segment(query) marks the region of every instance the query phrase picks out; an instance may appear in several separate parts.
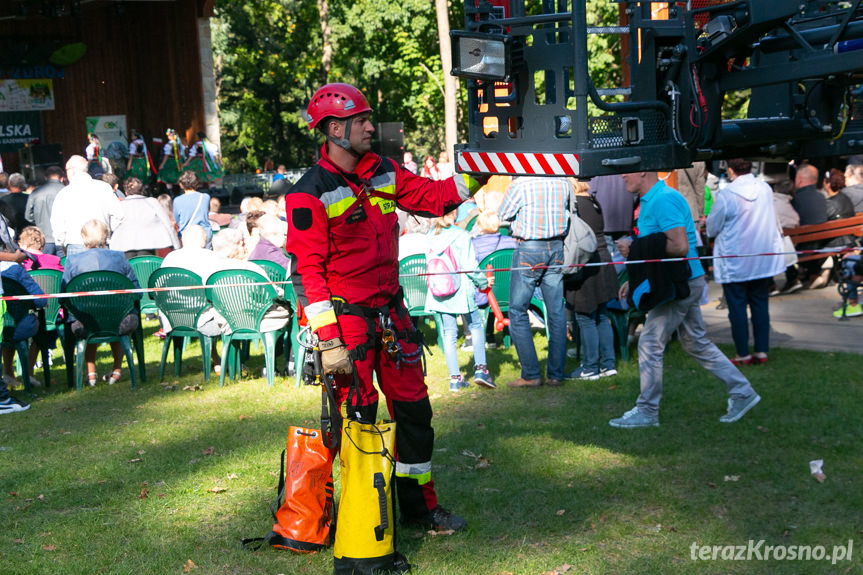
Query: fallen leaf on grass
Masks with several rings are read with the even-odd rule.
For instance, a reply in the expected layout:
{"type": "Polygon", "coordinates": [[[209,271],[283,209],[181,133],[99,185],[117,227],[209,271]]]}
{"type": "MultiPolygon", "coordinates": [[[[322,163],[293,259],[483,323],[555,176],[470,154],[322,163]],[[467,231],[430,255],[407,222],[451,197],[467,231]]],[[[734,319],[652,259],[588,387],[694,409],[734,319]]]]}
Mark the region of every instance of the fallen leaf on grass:
{"type": "Polygon", "coordinates": [[[475,454],[469,450],[463,450],[462,455],[472,458],[475,462],[474,467],[476,469],[481,469],[486,468],[490,466],[491,461],[480,454],[480,455],[475,454]]]}
{"type": "Polygon", "coordinates": [[[148,498],[148,496],[149,490],[146,488],[142,488],[140,493],[138,497],[140,499],[144,499],[148,498]]]}
{"type": "Polygon", "coordinates": [[[43,543],[42,548],[45,551],[54,551],[56,550],[56,546],[44,544],[43,543]]]}
{"type": "Polygon", "coordinates": [[[568,564],[564,564],[551,571],[547,571],[543,572],[543,575],[562,575],[570,571],[572,567],[568,564]]]}
{"type": "Polygon", "coordinates": [[[12,541],[14,542],[12,543],[17,544],[22,544],[25,542],[21,539],[16,539],[12,541]]]}
{"type": "Polygon", "coordinates": [[[717,487],[716,483],[713,482],[709,482],[708,485],[710,488],[714,488],[715,489],[717,487]]]}
{"type": "Polygon", "coordinates": [[[194,569],[198,569],[197,565],[193,563],[191,559],[190,559],[184,564],[183,569],[186,573],[190,572],[194,569]]]}
{"type": "Polygon", "coordinates": [[[14,491],[10,491],[9,494],[12,497],[17,497],[18,493],[14,491]]]}
{"type": "Polygon", "coordinates": [[[208,456],[213,455],[215,450],[214,446],[210,446],[202,451],[202,455],[208,456]]]}
{"type": "Polygon", "coordinates": [[[451,535],[455,533],[455,531],[451,529],[447,530],[442,530],[438,531],[432,530],[427,531],[427,535],[428,534],[432,536],[443,535],[451,535]]]}
{"type": "Polygon", "coordinates": [[[763,426],[758,425],[757,428],[758,430],[765,433],[769,432],[769,429],[763,426]]]}
{"type": "Polygon", "coordinates": [[[129,463],[138,463],[143,461],[142,458],[136,458],[129,460],[129,463]]]}
{"type": "Polygon", "coordinates": [[[228,481],[229,480],[234,480],[238,479],[238,476],[234,473],[232,473],[227,476],[228,481]]]}
{"type": "Polygon", "coordinates": [[[566,510],[564,509],[560,509],[556,511],[556,515],[559,516],[563,516],[566,512],[566,510]]]}
{"type": "Polygon", "coordinates": [[[138,455],[142,455],[146,453],[146,450],[140,450],[136,453],[138,453],[138,455]]]}
{"type": "Polygon", "coordinates": [[[37,497],[37,499],[41,501],[45,501],[45,496],[43,494],[39,494],[37,497]]]}
{"type": "Polygon", "coordinates": [[[228,490],[224,487],[217,486],[209,489],[206,491],[213,493],[221,493],[226,491],[228,490]]]}
{"type": "Polygon", "coordinates": [[[724,477],[724,481],[727,482],[738,482],[741,476],[737,475],[725,475],[724,477]]]}
{"type": "Polygon", "coordinates": [[[189,386],[188,385],[183,387],[183,391],[199,391],[203,390],[203,386],[195,384],[197,385],[189,386]]]}
{"type": "Polygon", "coordinates": [[[249,418],[249,416],[242,414],[239,416],[239,420],[241,421],[249,418]]]}

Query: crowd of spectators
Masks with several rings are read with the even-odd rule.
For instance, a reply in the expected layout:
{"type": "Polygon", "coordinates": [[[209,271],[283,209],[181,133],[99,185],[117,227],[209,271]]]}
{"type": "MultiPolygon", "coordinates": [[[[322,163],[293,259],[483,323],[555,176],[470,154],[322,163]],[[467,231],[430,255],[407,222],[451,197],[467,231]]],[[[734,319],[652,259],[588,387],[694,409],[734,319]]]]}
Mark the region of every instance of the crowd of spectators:
{"type": "MultiPolygon", "coordinates": [[[[222,213],[219,200],[209,196],[195,172],[187,171],[179,176],[180,195],[173,199],[168,193],[153,198],[142,180],[132,175],[121,182],[113,173],[92,178],[86,158],[77,155],[69,158],[64,168],[57,166],[48,167],[37,182],[28,182],[21,173],[0,174],[0,264],[3,276],[18,282],[31,294],[42,293],[26,272],[32,269],[51,269],[63,271],[63,286],[77,276],[88,271],[115,271],[128,277],[135,287],[140,287],[129,261],[138,256],[163,256],[162,264],[184,268],[198,274],[204,282],[217,270],[250,270],[267,277],[265,270],[248,260],[252,258],[272,261],[287,268],[290,264],[282,249],[285,243],[286,224],[278,202],[247,198],[241,218],[222,213]]],[[[4,333],[3,378],[0,382],[0,414],[26,410],[29,405],[12,397],[7,390],[21,385],[12,372],[12,342],[32,337],[32,315],[4,333]]],[[[95,363],[96,345],[88,346],[85,353],[88,383],[93,386],[100,380],[112,384],[122,377],[123,347],[118,343],[111,346],[113,360],[112,371],[99,377],[95,363]]],[[[282,303],[274,303],[261,326],[264,331],[279,329],[289,321],[292,312],[282,303]]],[[[230,331],[226,321],[212,309],[201,315],[201,331],[214,336],[230,331]]],[[[136,311],[123,321],[120,332],[127,335],[138,328],[138,315],[136,311]]],[[[84,336],[84,326],[73,318],[67,318],[73,335],[84,336]]],[[[32,369],[37,348],[34,343],[30,351],[32,369]]],[[[34,307],[45,306],[44,299],[36,299],[34,307]]],[[[216,363],[219,357],[214,345],[213,352],[216,363]]],[[[38,385],[37,379],[31,376],[31,384],[38,385]]],[[[164,329],[156,333],[164,337],[164,329]]]]}
{"type": "MultiPolygon", "coordinates": [[[[513,387],[557,386],[570,379],[589,380],[616,375],[615,343],[609,313],[627,307],[624,261],[631,250],[628,240],[645,236],[644,212],[652,196],[622,176],[602,176],[587,182],[550,178],[517,178],[506,186],[489,187],[459,209],[437,220],[400,213],[399,259],[415,254],[452,253],[454,268],[472,271],[485,256],[502,249],[514,249],[509,290],[509,330],[521,363],[521,377],[507,384],[513,387]],[[565,277],[559,267],[563,260],[563,241],[569,226],[570,201],[597,237],[597,249],[590,263],[608,263],[565,277]],[[541,373],[531,331],[545,326],[549,339],[545,378],[541,373]],[[565,357],[581,356],[581,363],[573,372],[564,372],[565,357]],[[577,330],[580,349],[566,351],[567,341],[577,330]]],[[[186,268],[205,280],[216,271],[236,269],[267,273],[249,260],[269,260],[288,270],[292,264],[283,249],[287,232],[283,202],[250,197],[242,201],[239,215],[223,214],[219,200],[208,195],[194,171],[183,172],[177,182],[181,195],[152,197],[141,180],[133,176],[121,182],[110,173],[94,180],[83,157],[73,155],[65,166],[45,169],[43,182],[27,182],[22,174],[0,174],[0,256],[4,277],[28,268],[61,269],[60,256],[67,256],[64,281],[91,269],[113,269],[134,278],[127,260],[140,255],[161,255],[165,266],[186,268]]],[[[766,165],[759,175],[746,160],[730,160],[720,181],[702,163],[676,173],[678,188],[689,215],[677,224],[684,230],[692,223],[685,253],[706,253],[711,242],[716,257],[754,251],[775,253],[790,250],[781,230],[853,216],[863,210],[863,162],[852,157],[844,171],[836,168],[821,172],[812,164],[766,165]]],[[[766,258],[716,259],[707,270],[722,287],[737,353],[730,361],[735,365],[766,363],[769,347],[768,297],[823,287],[831,280],[831,257],[797,265],[793,253],[766,258]],[[748,314],[754,327],[754,350],[749,349],[748,314]],[[773,280],[783,272],[787,275],[781,290],[773,280]]],[[[441,313],[444,348],[453,392],[467,386],[457,358],[458,321],[462,321],[465,341],[461,349],[474,351],[474,383],[495,388],[484,349],[497,345],[491,321],[483,330],[481,319],[489,300],[486,274],[466,274],[452,296],[427,295],[426,311],[441,313]]],[[[656,352],[647,353],[655,367],[642,366],[643,390],[635,411],[615,420],[622,427],[656,423],[661,378],[656,384],[656,352]]],[[[655,311],[642,332],[642,341],[663,344],[670,324],[659,322],[655,311]]],[[[200,316],[199,330],[215,336],[231,328],[212,308],[200,316]]],[[[6,346],[0,404],[26,405],[11,399],[6,388],[18,384],[10,372],[10,346],[6,346]]],[[[442,155],[440,164],[429,155],[421,168],[422,175],[437,180],[452,167],[442,155]]],[[[276,303],[266,317],[268,329],[286,324],[291,311],[276,303]]],[[[692,293],[681,306],[703,303],[707,289],[690,274],[692,293]]],[[[114,370],[102,378],[110,384],[119,379],[122,350],[114,347],[114,370]]],[[[87,351],[89,384],[96,384],[94,349],[87,351]]],[[[735,379],[733,398],[751,397],[751,389],[735,379]]],[[[849,316],[863,315],[857,300],[852,297],[845,311],[849,316]]],[[[826,246],[845,246],[854,238],[834,238],[826,246]]],[[[673,237],[660,220],[654,231],[673,237]]],[[[405,168],[420,171],[407,155],[405,168]]],[[[700,350],[705,363],[718,362],[713,351],[706,360],[700,350]]],[[[689,325],[697,343],[698,322],[689,325]]]]}

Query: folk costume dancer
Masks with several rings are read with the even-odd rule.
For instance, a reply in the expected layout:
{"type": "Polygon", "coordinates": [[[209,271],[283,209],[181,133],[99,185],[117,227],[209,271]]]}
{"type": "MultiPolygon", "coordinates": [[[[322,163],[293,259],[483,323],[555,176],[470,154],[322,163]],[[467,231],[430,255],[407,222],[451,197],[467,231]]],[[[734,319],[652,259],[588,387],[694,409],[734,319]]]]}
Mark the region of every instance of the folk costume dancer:
{"type": "Polygon", "coordinates": [[[374,421],[379,397],[372,380],[374,371],[391,417],[396,421],[396,483],[402,521],[438,530],[465,528],[467,522],[438,505],[431,472],[433,445],[432,410],[424,378],[421,339],[405,309],[398,277],[398,220],[396,208],[427,216],[439,216],[454,209],[478,190],[482,183],[462,173],[438,182],[414,175],[391,160],[371,152],[371,108],[363,93],[348,84],[327,84],[315,92],[307,109],[310,129],[317,128],[327,137],[318,162],[289,191],[285,198],[289,230],[286,248],[293,260],[291,274],[299,303],[304,307],[311,329],[318,336],[324,372],[335,374],[337,400],[344,403],[355,374],[359,381],[359,410],[363,420],[374,421]]]}
{"type": "Polygon", "coordinates": [[[129,145],[129,159],[127,163],[127,171],[125,175],[126,178],[132,177],[136,177],[146,184],[149,181],[150,173],[152,166],[146,144],[142,135],[136,131],[132,131],[135,137],[129,145]]]}
{"type": "Polygon", "coordinates": [[[88,135],[88,144],[85,149],[85,156],[88,162],[88,170],[91,174],[97,167],[104,173],[114,173],[108,158],[104,156],[100,140],[95,133],[91,132],[88,135]]]}
{"type": "Polygon", "coordinates": [[[188,150],[188,158],[185,165],[185,169],[193,170],[197,173],[200,181],[205,182],[212,182],[223,177],[223,170],[221,164],[221,159],[218,147],[213,143],[208,140],[203,132],[197,133],[198,141],[188,150]]]}
{"type": "Polygon", "coordinates": [[[163,148],[163,153],[158,172],[158,181],[165,184],[169,190],[176,184],[185,162],[185,147],[180,138],[174,129],[170,128],[166,130],[166,134],[168,141],[163,148]]]}

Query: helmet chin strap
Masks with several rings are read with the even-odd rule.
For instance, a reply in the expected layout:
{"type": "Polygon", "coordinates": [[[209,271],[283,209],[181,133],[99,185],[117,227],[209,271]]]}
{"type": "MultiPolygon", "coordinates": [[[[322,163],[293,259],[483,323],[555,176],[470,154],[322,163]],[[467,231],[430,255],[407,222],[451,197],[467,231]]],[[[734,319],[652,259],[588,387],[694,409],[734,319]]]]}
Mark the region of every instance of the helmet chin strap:
{"type": "Polygon", "coordinates": [[[362,155],[353,149],[349,141],[352,125],[353,117],[351,117],[346,120],[344,137],[340,139],[328,135],[327,139],[336,145],[342,148],[357,158],[361,157],[362,155]]]}

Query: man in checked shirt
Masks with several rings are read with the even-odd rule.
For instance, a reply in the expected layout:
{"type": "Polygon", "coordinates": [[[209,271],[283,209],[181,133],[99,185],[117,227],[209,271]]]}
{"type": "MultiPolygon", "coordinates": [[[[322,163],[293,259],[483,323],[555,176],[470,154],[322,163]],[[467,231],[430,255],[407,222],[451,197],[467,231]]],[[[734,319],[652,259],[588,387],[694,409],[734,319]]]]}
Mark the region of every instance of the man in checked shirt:
{"type": "Polygon", "coordinates": [[[561,266],[564,262],[564,241],[569,225],[569,198],[573,188],[565,178],[545,177],[518,177],[511,183],[500,211],[500,220],[511,221],[511,234],[518,242],[512,261],[513,270],[510,275],[510,306],[509,311],[510,331],[521,365],[521,377],[507,384],[511,387],[538,387],[542,385],[540,368],[531,332],[528,310],[535,288],[540,287],[547,311],[549,336],[546,385],[560,386],[565,376],[566,344],[566,317],[562,268],[545,269],[545,266],[561,266]]]}

